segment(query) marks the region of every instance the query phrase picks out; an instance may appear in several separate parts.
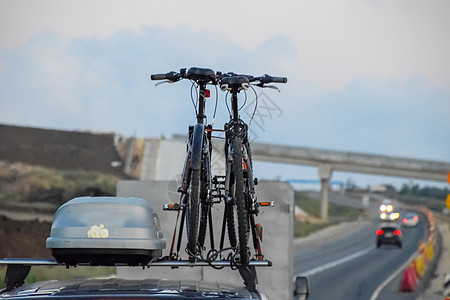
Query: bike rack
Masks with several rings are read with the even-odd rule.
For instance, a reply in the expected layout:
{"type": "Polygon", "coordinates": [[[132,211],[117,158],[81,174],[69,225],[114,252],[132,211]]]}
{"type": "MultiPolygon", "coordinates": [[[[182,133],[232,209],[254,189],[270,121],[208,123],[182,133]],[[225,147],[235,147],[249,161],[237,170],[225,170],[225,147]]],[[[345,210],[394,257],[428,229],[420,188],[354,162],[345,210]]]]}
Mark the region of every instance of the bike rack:
{"type": "MultiPolygon", "coordinates": [[[[5,278],[5,283],[6,287],[4,291],[9,291],[21,286],[24,284],[25,279],[28,275],[32,266],[64,266],[69,267],[65,264],[52,260],[30,259],[21,259],[12,258],[8,259],[0,259],[0,265],[6,265],[7,267],[5,278]]],[[[204,261],[191,262],[188,260],[165,260],[163,261],[155,261],[148,264],[139,266],[140,267],[169,267],[173,268],[184,267],[202,267],[206,266],[219,267],[233,267],[238,269],[246,282],[252,281],[251,277],[247,281],[242,273],[244,269],[249,269],[251,274],[256,276],[254,269],[256,267],[272,267],[272,262],[267,260],[257,261],[250,261],[248,265],[244,265],[234,264],[230,261],[225,260],[208,262],[204,261]]],[[[79,266],[91,266],[88,264],[79,264],[79,266]]],[[[126,266],[126,264],[118,264],[115,266],[126,266]]]]}

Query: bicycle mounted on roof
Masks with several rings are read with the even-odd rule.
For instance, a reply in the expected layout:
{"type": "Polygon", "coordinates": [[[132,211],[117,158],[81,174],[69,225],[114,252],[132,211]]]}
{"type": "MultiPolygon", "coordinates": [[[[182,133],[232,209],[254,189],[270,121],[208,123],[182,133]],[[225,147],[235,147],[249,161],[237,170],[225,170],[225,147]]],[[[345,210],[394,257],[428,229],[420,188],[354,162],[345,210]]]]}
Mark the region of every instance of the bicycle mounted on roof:
{"type": "MultiPolygon", "coordinates": [[[[199,205],[204,206],[207,202],[208,192],[211,187],[211,169],[210,165],[211,155],[211,134],[204,129],[213,127],[211,125],[205,126],[204,121],[206,119],[205,110],[205,98],[209,96],[209,92],[206,88],[207,84],[216,84],[216,75],[213,70],[201,68],[190,68],[189,70],[181,69],[180,72],[170,72],[166,74],[157,74],[151,75],[151,80],[167,80],[166,82],[174,83],[182,79],[188,79],[192,81],[193,85],[197,85],[199,90],[198,97],[198,103],[196,107],[196,115],[197,123],[189,128],[186,157],[181,177],[182,184],[178,191],[181,193],[179,205],[165,205],[164,210],[177,210],[182,213],[180,224],[180,231],[177,246],[177,252],[179,252],[181,245],[181,237],[185,219],[188,239],[186,250],[191,260],[198,250],[198,242],[202,248],[206,232],[206,224],[203,219],[199,221],[199,205]]],[[[171,257],[173,253],[174,242],[172,242],[170,253],[171,257]]]]}
{"type": "MultiPolygon", "coordinates": [[[[251,231],[253,246],[255,250],[255,256],[257,260],[262,260],[263,256],[261,252],[260,242],[262,239],[262,226],[255,221],[255,217],[259,212],[259,206],[270,206],[274,203],[264,202],[257,202],[255,194],[255,186],[257,183],[257,179],[253,177],[253,168],[250,145],[248,137],[248,126],[239,116],[238,94],[242,91],[249,89],[252,82],[258,83],[255,86],[264,87],[269,83],[286,83],[288,78],[282,77],[274,77],[267,75],[257,77],[246,75],[239,75],[232,73],[223,74],[219,83],[222,90],[227,91],[231,94],[231,104],[230,121],[224,125],[225,133],[225,144],[224,148],[226,164],[225,186],[228,197],[225,204],[224,223],[226,218],[227,229],[230,245],[237,248],[238,252],[235,259],[242,264],[248,264],[251,256],[250,251],[247,246],[249,241],[249,236],[251,231]]],[[[221,249],[223,244],[223,233],[222,231],[221,242],[221,249]]]]}
{"type": "Polygon", "coordinates": [[[286,83],[287,79],[283,77],[239,75],[232,73],[214,73],[212,69],[196,68],[163,74],[156,74],[151,76],[151,80],[165,80],[171,84],[182,79],[190,79],[199,90],[196,111],[197,124],[190,126],[187,144],[187,152],[182,175],[182,186],[178,189],[181,194],[179,204],[165,205],[164,210],[178,210],[177,225],[180,212],[181,216],[177,245],[177,255],[173,251],[176,232],[175,228],[169,259],[176,259],[180,250],[184,222],[186,219],[188,240],[186,250],[190,261],[205,261],[210,262],[222,257],[223,252],[230,249],[235,252],[226,259],[246,266],[251,258],[250,250],[247,246],[251,231],[256,260],[262,260],[263,256],[261,252],[262,228],[260,224],[256,224],[255,217],[259,212],[259,206],[271,206],[271,202],[257,202],[255,195],[255,186],[258,180],[253,178],[252,163],[250,147],[248,136],[248,125],[239,117],[238,94],[250,88],[252,83],[259,87],[275,87],[266,85],[270,83],[286,83]],[[215,131],[211,125],[204,126],[205,97],[209,97],[209,92],[206,88],[207,84],[220,85],[221,89],[231,94],[231,102],[230,121],[224,125],[225,139],[225,161],[226,171],[225,176],[211,176],[211,131],[215,131]],[[223,200],[225,204],[219,250],[215,249],[212,225],[212,205],[223,200]],[[206,259],[201,254],[204,247],[207,228],[209,226],[211,248],[206,259]],[[228,233],[228,238],[231,248],[224,248],[225,229],[228,233]]]}

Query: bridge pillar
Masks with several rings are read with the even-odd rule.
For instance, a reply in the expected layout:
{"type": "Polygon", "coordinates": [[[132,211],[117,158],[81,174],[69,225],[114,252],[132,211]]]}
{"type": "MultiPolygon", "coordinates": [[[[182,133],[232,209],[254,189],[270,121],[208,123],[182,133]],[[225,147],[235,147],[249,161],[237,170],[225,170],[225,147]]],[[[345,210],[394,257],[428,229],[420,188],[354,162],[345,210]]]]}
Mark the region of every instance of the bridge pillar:
{"type": "Polygon", "coordinates": [[[318,168],[318,173],[319,177],[321,180],[321,197],[322,195],[320,210],[321,217],[322,221],[327,222],[328,220],[328,192],[330,179],[332,175],[333,168],[332,165],[326,164],[321,164],[318,168]]]}

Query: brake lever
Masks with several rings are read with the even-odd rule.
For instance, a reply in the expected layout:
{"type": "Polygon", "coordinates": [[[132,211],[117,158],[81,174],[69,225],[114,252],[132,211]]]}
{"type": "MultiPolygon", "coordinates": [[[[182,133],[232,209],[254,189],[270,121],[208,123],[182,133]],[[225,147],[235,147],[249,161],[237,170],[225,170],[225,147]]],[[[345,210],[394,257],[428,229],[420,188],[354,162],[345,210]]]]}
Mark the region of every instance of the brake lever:
{"type": "Polygon", "coordinates": [[[273,89],[279,92],[281,92],[281,91],[277,86],[271,85],[264,85],[263,83],[259,83],[257,84],[253,84],[251,85],[257,86],[261,88],[268,88],[273,89]]]}
{"type": "Polygon", "coordinates": [[[155,86],[156,86],[166,83],[173,83],[177,82],[182,78],[176,78],[173,80],[167,80],[156,83],[155,86]]]}
{"type": "Polygon", "coordinates": [[[267,85],[269,86],[264,86],[264,87],[276,90],[276,91],[281,92],[281,91],[277,86],[271,85],[267,85]]]}
{"type": "Polygon", "coordinates": [[[168,80],[164,80],[166,81],[161,81],[155,84],[155,86],[158,86],[165,83],[174,83],[174,81],[168,80]]]}

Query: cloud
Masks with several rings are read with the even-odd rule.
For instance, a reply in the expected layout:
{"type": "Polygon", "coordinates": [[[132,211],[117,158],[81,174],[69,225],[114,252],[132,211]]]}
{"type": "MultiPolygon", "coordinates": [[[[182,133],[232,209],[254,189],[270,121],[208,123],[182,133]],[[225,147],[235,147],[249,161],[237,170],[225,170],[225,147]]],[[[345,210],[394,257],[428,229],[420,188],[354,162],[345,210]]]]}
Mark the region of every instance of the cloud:
{"type": "Polygon", "coordinates": [[[0,112],[1,119],[6,122],[71,129],[111,130],[131,134],[137,130],[142,135],[150,136],[175,132],[184,132],[187,125],[194,120],[194,114],[189,93],[190,84],[186,82],[156,87],[149,79],[150,74],[178,70],[182,67],[196,66],[209,67],[219,70],[248,72],[270,71],[281,60],[275,57],[287,49],[288,40],[281,37],[275,37],[284,44],[280,52],[274,47],[263,46],[254,52],[246,51],[223,36],[206,31],[196,33],[185,26],[171,30],[159,27],[145,29],[138,33],[128,30],[121,31],[107,39],[97,38],[67,40],[58,34],[48,32],[37,35],[25,45],[15,49],[3,51],[2,55],[5,66],[0,76],[1,96],[1,105],[6,108],[0,112]]]}
{"type": "Polygon", "coordinates": [[[283,124],[297,124],[291,132],[294,140],[301,144],[323,148],[327,148],[361,152],[441,160],[449,161],[450,155],[447,150],[450,146],[450,141],[444,137],[446,132],[450,132],[450,124],[446,115],[450,108],[450,90],[433,88],[423,76],[417,76],[406,80],[382,80],[371,77],[364,77],[356,79],[343,90],[302,96],[301,104],[296,105],[291,102],[285,105],[280,105],[284,111],[284,115],[280,119],[280,124],[274,123],[274,132],[270,132],[268,136],[277,136],[273,133],[277,131],[282,132],[283,124]]]}
{"type": "MultiPolygon", "coordinates": [[[[0,48],[23,45],[36,34],[47,31],[55,32],[66,40],[98,38],[108,40],[122,30],[145,34],[146,28],[158,26],[172,30],[183,28],[193,33],[210,32],[209,36],[203,41],[206,47],[213,41],[222,47],[227,41],[249,51],[254,50],[265,41],[278,34],[286,36],[295,47],[302,77],[326,88],[341,89],[357,77],[370,75],[383,80],[394,78],[406,79],[416,75],[425,75],[431,84],[447,87],[450,80],[450,62],[447,58],[450,51],[449,35],[450,31],[450,2],[446,0],[414,1],[408,0],[344,0],[300,1],[284,0],[269,4],[258,1],[232,1],[223,6],[221,2],[204,4],[203,0],[157,2],[138,0],[124,2],[119,0],[73,1],[43,0],[31,3],[23,0],[2,0],[0,6],[0,48]]],[[[193,48],[189,40],[183,47],[193,48]]],[[[214,55],[214,50],[207,55],[214,55]]]]}
{"type": "MultiPolygon", "coordinates": [[[[1,52],[0,87],[0,122],[72,130],[77,129],[110,132],[147,137],[185,133],[188,125],[195,121],[190,95],[190,82],[166,84],[157,87],[149,79],[149,74],[166,72],[192,66],[209,67],[213,69],[258,75],[265,73],[288,77],[288,85],[279,85],[281,93],[268,89],[256,91],[265,95],[267,104],[275,105],[281,112],[264,121],[264,126],[252,125],[253,134],[259,141],[264,142],[426,158],[449,161],[447,134],[450,130],[447,114],[450,109],[450,90],[430,85],[428,78],[420,74],[412,77],[383,79],[373,76],[362,76],[355,78],[341,89],[331,91],[309,81],[304,75],[303,65],[294,42],[288,35],[275,34],[257,47],[250,50],[234,42],[226,36],[210,30],[195,31],[188,26],[172,28],[162,27],[146,27],[138,31],[122,30],[109,37],[98,37],[67,39],[59,34],[48,32],[37,35],[24,45],[1,52]]],[[[220,128],[228,117],[223,94],[220,90],[216,126],[220,128]]],[[[210,122],[214,105],[216,91],[212,87],[212,97],[208,100],[207,107],[210,122]]],[[[247,105],[254,104],[254,93],[249,91],[247,105]]],[[[261,101],[258,113],[264,113],[261,101]]]]}

